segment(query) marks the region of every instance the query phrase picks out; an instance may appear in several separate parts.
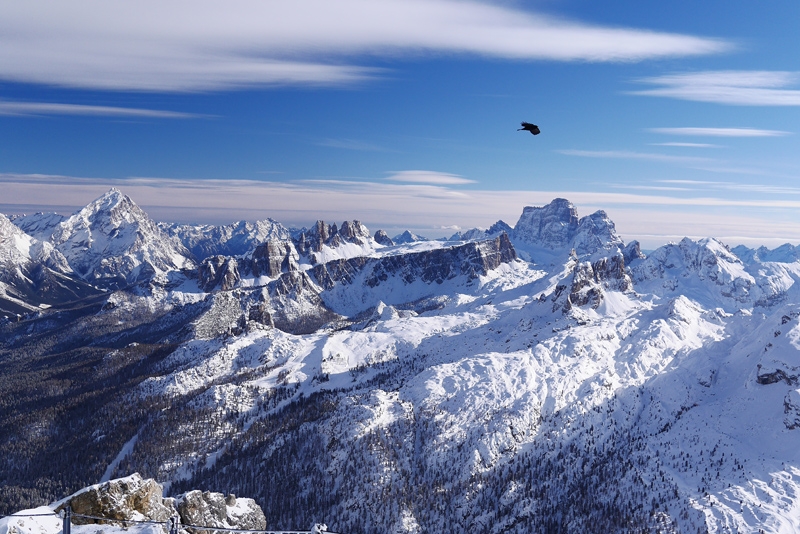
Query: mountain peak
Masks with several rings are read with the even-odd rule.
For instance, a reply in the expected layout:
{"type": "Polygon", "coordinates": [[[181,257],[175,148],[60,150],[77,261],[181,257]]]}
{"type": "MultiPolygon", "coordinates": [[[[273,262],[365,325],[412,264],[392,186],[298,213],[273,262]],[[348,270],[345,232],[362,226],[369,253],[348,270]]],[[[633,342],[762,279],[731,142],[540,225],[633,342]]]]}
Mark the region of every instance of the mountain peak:
{"type": "Polygon", "coordinates": [[[126,195],[116,188],[111,189],[87,205],[81,212],[87,214],[102,212],[110,212],[123,206],[127,212],[136,211],[138,215],[143,215],[147,217],[141,209],[126,195]]]}
{"type": "Polygon", "coordinates": [[[142,209],[118,189],[113,188],[59,224],[52,233],[51,242],[67,259],[70,265],[81,277],[95,279],[111,278],[131,281],[139,276],[138,272],[162,272],[183,267],[190,263],[187,258],[189,253],[176,239],[164,234],[142,209]],[[142,271],[143,264],[149,264],[152,269],[147,268],[142,271]]]}
{"type": "Polygon", "coordinates": [[[600,210],[592,214],[579,219],[576,207],[568,199],[556,198],[547,205],[540,207],[526,206],[514,229],[514,238],[520,242],[549,249],[559,249],[574,248],[578,254],[590,254],[599,250],[622,246],[623,242],[616,233],[614,224],[604,211],[600,210]]]}

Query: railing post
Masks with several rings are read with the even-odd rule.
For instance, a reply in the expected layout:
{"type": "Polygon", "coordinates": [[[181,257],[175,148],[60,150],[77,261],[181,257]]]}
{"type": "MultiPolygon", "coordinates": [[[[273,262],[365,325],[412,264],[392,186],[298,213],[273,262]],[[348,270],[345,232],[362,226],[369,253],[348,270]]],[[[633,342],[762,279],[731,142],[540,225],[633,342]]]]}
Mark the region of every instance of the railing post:
{"type": "Polygon", "coordinates": [[[171,517],[170,518],[170,534],[178,534],[178,521],[177,517],[173,516],[171,517]]]}
{"type": "Polygon", "coordinates": [[[71,534],[71,508],[68,504],[64,509],[64,513],[62,529],[62,534],[71,534]]]}

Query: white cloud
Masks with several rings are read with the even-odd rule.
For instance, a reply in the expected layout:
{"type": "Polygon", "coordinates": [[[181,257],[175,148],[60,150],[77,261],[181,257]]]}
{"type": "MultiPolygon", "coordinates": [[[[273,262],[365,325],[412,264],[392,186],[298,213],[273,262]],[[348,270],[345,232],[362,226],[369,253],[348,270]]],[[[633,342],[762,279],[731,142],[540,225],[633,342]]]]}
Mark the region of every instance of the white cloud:
{"type": "Polygon", "coordinates": [[[615,151],[601,151],[583,150],[563,149],[556,152],[566,155],[582,157],[601,158],[642,160],[672,163],[688,163],[693,164],[712,161],[710,158],[686,156],[679,156],[664,154],[613,150],[615,151]]]}
{"type": "MultiPolygon", "coordinates": [[[[721,198],[709,195],[684,198],[656,194],[637,194],[629,192],[565,191],[505,191],[473,190],[452,193],[443,187],[414,184],[388,184],[384,182],[363,182],[325,181],[293,183],[223,180],[182,180],[157,178],[95,179],[57,176],[0,174],[0,185],[3,191],[0,210],[6,213],[57,210],[67,213],[83,206],[113,186],[120,188],[157,220],[192,222],[228,223],[236,220],[272,217],[288,225],[308,225],[319,219],[330,221],[359,219],[372,228],[429,228],[428,236],[453,226],[462,228],[487,227],[501,218],[513,226],[526,205],[542,206],[558,196],[572,200],[582,216],[601,208],[606,210],[625,239],[639,239],[646,247],[655,247],[677,236],[730,238],[729,245],[741,242],[780,244],[788,241],[800,243],[800,226],[796,224],[796,213],[800,206],[800,200],[778,195],[773,198],[721,198]]],[[[688,186],[693,181],[673,181],[688,186]]]]}
{"type": "Polygon", "coordinates": [[[434,171],[419,170],[397,171],[387,178],[387,180],[401,182],[423,184],[450,185],[461,185],[465,184],[476,183],[476,181],[464,178],[458,175],[434,171]]]}
{"type": "Polygon", "coordinates": [[[791,135],[791,132],[775,130],[771,130],[751,128],[722,128],[700,127],[676,127],[674,128],[652,128],[648,130],[652,132],[671,135],[700,136],[715,137],[774,137],[791,135]]]}
{"type": "MultiPolygon", "coordinates": [[[[686,186],[690,186],[696,189],[710,189],[741,192],[754,193],[784,195],[800,195],[800,188],[788,186],[779,186],[767,184],[752,184],[735,182],[683,180],[658,180],[659,183],[677,184],[686,186]]],[[[745,172],[744,174],[759,174],[755,171],[749,173],[745,172]]],[[[729,170],[726,172],[737,172],[734,170],[729,170]]]]}
{"type": "Polygon", "coordinates": [[[0,115],[28,116],[33,115],[37,116],[48,115],[76,115],[122,117],[158,118],[184,119],[205,117],[202,115],[172,111],[134,108],[56,103],[28,102],[0,100],[0,115]]]}
{"type": "Polygon", "coordinates": [[[78,0],[67,2],[34,0],[0,3],[0,80],[100,89],[160,91],[219,90],[269,84],[352,84],[378,75],[383,71],[353,64],[370,56],[394,57],[398,55],[456,53],[511,59],[569,61],[627,61],[717,53],[734,48],[732,44],[723,40],[654,31],[593,25],[557,18],[487,1],[465,0],[234,0],[227,2],[197,0],[110,2],[103,0],[78,0]]]}
{"type": "Polygon", "coordinates": [[[642,79],[637,81],[662,87],[631,92],[631,94],[667,97],[686,100],[734,105],[771,106],[800,106],[800,90],[787,88],[797,83],[800,73],[784,71],[706,71],[693,73],[680,73],[642,79]]]}
{"type": "Polygon", "coordinates": [[[663,146],[678,147],[701,148],[721,148],[722,146],[720,145],[704,143],[677,142],[666,142],[664,143],[650,143],[651,146],[663,146]]]}

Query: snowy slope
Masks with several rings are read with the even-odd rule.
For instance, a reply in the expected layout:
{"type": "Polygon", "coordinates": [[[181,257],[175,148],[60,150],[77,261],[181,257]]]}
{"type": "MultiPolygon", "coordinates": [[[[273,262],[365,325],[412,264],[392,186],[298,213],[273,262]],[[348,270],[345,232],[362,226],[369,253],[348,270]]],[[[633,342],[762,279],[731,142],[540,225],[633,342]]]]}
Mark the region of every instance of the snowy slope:
{"type": "Polygon", "coordinates": [[[66,217],[57,213],[44,213],[40,212],[32,214],[13,216],[9,218],[13,223],[26,233],[31,236],[41,241],[48,240],[54,228],[66,218],[66,217]]]}
{"type": "Polygon", "coordinates": [[[188,225],[159,223],[159,227],[169,235],[178,238],[183,245],[189,250],[197,261],[201,261],[207,257],[216,255],[235,256],[247,254],[259,245],[271,239],[286,240],[290,239],[290,231],[279,223],[271,219],[267,219],[254,222],[240,221],[225,225],[188,225]]]}
{"type": "MultiPolygon", "coordinates": [[[[119,291],[101,310],[57,335],[78,337],[91,324],[113,348],[92,369],[123,369],[140,377],[103,408],[102,437],[87,441],[96,471],[113,477],[144,469],[178,492],[191,487],[216,487],[257,497],[270,525],[306,524],[311,512],[325,517],[333,530],[347,532],[431,532],[457,530],[480,533],[521,532],[800,532],[800,265],[786,249],[744,258],[715,239],[685,239],[645,255],[622,242],[604,211],[580,218],[571,203],[559,198],[547,206],[526,208],[515,228],[493,240],[461,243],[424,241],[382,246],[358,222],[329,226],[321,222],[289,241],[269,240],[245,255],[209,257],[200,268],[199,288],[189,280],[147,296],[119,291]],[[138,331],[122,324],[134,317],[143,325],[138,331]]],[[[25,328],[47,330],[44,321],[8,328],[9,339],[24,340],[25,328]]]]}
{"type": "Polygon", "coordinates": [[[128,283],[158,274],[193,266],[186,250],[176,239],[168,236],[129,198],[115,188],[55,226],[50,240],[57,250],[62,253],[76,273],[88,281],[108,281],[128,283]]]}

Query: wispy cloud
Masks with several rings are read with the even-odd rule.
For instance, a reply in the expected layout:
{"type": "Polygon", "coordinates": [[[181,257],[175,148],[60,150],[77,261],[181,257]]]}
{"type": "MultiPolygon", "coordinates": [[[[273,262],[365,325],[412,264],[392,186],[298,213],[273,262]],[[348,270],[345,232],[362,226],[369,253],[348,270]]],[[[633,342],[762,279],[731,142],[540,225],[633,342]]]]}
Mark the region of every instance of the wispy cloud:
{"type": "Polygon", "coordinates": [[[650,132],[672,135],[719,137],[777,137],[781,136],[792,135],[792,132],[752,128],[724,128],[702,127],[677,127],[673,128],[653,128],[649,129],[650,132]]]}
{"type": "Polygon", "coordinates": [[[170,119],[189,119],[207,117],[206,115],[172,111],[134,108],[56,103],[12,101],[0,100],[0,115],[27,116],[66,115],[75,115],[121,117],[155,118],[170,119]]]}
{"type": "Polygon", "coordinates": [[[705,71],[693,73],[679,73],[637,80],[642,83],[660,86],[656,88],[629,92],[638,95],[667,97],[685,100],[735,105],[770,106],[800,106],[800,89],[791,89],[800,79],[800,73],[785,71],[705,71]]]}
{"type": "Polygon", "coordinates": [[[670,163],[676,163],[693,164],[714,161],[710,158],[686,156],[679,156],[655,153],[649,153],[630,151],[603,151],[581,150],[566,149],[564,150],[557,150],[557,152],[565,155],[582,157],[620,159],[643,160],[670,163]]]}
{"type": "MultiPolygon", "coordinates": [[[[114,185],[129,195],[157,220],[190,222],[227,223],[240,219],[274,218],[286,224],[307,225],[316,220],[338,221],[356,218],[373,228],[419,228],[442,229],[455,226],[462,228],[488,227],[500,218],[513,225],[526,205],[545,205],[557,196],[573,201],[582,215],[598,209],[606,210],[625,239],[640,239],[648,246],[657,246],[676,236],[738,236],[732,244],[746,240],[756,243],[800,242],[800,230],[795,215],[800,206],[800,198],[779,194],[763,198],[741,197],[724,199],[722,191],[701,193],[689,198],[668,195],[669,191],[652,190],[652,195],[623,191],[559,190],[478,190],[450,191],[446,187],[423,184],[328,180],[292,183],[242,180],[184,180],[161,178],[106,179],[59,176],[0,174],[0,186],[3,192],[0,209],[6,213],[79,209],[114,185]]],[[[675,186],[691,188],[694,180],[673,181],[675,186]]]]}
{"type": "Polygon", "coordinates": [[[673,180],[659,180],[658,183],[682,185],[687,190],[707,190],[730,191],[752,193],[780,195],[800,195],[800,187],[795,187],[779,185],[763,184],[752,184],[736,182],[722,181],[673,180]]]}
{"type": "Polygon", "coordinates": [[[476,183],[476,180],[467,179],[455,174],[446,173],[434,171],[420,170],[397,171],[387,178],[387,180],[399,182],[425,184],[450,185],[459,185],[476,183]]]}
{"type": "Polygon", "coordinates": [[[692,189],[688,187],[660,186],[655,186],[624,184],[609,184],[609,188],[610,187],[617,189],[635,190],[675,192],[680,191],[692,191],[692,189]]]}
{"type": "Polygon", "coordinates": [[[472,0],[312,0],[277,1],[237,0],[225,3],[188,0],[171,1],[143,0],[133,3],[111,3],[101,0],[79,0],[48,3],[46,10],[37,2],[0,2],[0,79],[22,82],[97,89],[164,91],[220,90],[272,84],[352,84],[379,75],[384,71],[357,64],[368,62],[370,57],[446,53],[464,54],[507,59],[610,62],[712,54],[733,49],[733,44],[725,40],[647,30],[596,25],[547,16],[506,3],[472,0]]]}
{"type": "Polygon", "coordinates": [[[722,148],[722,145],[703,143],[679,142],[666,142],[662,143],[650,143],[651,146],[662,146],[677,147],[700,148],[722,148]]]}

